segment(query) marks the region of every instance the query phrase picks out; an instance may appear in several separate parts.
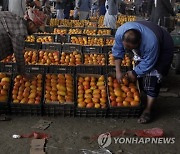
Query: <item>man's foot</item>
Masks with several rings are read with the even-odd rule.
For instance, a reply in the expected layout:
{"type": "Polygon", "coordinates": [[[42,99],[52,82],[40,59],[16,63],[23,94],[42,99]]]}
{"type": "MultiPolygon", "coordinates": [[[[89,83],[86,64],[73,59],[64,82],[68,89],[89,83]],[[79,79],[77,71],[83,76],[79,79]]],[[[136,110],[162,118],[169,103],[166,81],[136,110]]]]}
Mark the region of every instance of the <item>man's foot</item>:
{"type": "Polygon", "coordinates": [[[151,120],[151,113],[147,111],[144,111],[138,120],[138,123],[143,124],[149,123],[151,120]]]}

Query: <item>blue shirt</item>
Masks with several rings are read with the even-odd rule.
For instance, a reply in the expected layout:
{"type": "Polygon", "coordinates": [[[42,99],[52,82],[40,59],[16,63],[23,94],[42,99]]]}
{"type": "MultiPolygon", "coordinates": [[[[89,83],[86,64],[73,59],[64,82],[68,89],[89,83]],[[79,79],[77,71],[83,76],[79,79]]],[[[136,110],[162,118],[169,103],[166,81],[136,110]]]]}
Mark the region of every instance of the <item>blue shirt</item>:
{"type": "Polygon", "coordinates": [[[134,69],[134,70],[138,76],[142,76],[151,71],[155,65],[157,61],[159,54],[159,43],[157,38],[153,31],[147,27],[137,22],[128,22],[119,27],[118,29],[115,36],[115,43],[112,49],[113,56],[117,59],[123,59],[125,52],[124,47],[122,43],[122,39],[123,35],[127,30],[131,29],[135,29],[140,31],[141,35],[141,44],[138,53],[141,57],[141,61],[134,69]]]}

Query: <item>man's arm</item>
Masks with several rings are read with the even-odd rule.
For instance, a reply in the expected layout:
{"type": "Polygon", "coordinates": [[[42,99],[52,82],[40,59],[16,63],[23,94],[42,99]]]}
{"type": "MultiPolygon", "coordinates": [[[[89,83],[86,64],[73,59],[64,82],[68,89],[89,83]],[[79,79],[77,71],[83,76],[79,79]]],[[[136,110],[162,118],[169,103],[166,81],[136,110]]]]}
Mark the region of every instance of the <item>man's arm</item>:
{"type": "Polygon", "coordinates": [[[25,67],[24,52],[24,46],[25,42],[24,40],[24,36],[15,36],[17,37],[12,37],[11,39],[13,47],[14,54],[16,59],[17,66],[17,70],[20,74],[24,74],[25,72],[25,67]]]}
{"type": "Polygon", "coordinates": [[[122,76],[123,76],[121,70],[121,63],[125,53],[124,48],[122,42],[122,35],[124,35],[120,32],[117,32],[115,36],[115,43],[112,49],[112,52],[115,59],[116,75],[116,79],[117,77],[118,82],[121,82],[122,76]]]}

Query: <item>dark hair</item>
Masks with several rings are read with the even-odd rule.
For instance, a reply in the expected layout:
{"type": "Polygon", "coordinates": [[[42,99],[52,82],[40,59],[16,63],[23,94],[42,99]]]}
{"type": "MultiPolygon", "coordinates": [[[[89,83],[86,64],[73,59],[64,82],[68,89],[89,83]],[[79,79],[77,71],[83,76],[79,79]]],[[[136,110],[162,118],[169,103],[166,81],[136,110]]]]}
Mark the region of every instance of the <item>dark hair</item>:
{"type": "Polygon", "coordinates": [[[134,29],[131,29],[127,30],[124,34],[122,38],[123,41],[130,43],[134,45],[139,44],[141,41],[141,34],[138,30],[134,29]]]}

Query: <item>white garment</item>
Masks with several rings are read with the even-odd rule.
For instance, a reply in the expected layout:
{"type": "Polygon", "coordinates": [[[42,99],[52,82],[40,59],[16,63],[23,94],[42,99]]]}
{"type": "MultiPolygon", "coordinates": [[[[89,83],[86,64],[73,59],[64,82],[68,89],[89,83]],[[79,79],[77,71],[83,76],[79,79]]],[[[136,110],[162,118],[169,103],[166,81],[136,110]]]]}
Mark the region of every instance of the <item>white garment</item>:
{"type": "Polygon", "coordinates": [[[26,9],[26,0],[9,0],[9,6],[8,7],[9,11],[21,17],[23,17],[25,13],[26,9]]]}
{"type": "MultiPolygon", "coordinates": [[[[106,13],[104,19],[104,26],[112,29],[116,29],[116,27],[117,15],[109,15],[108,10],[109,9],[106,9],[106,13]]],[[[106,0],[105,6],[107,6],[107,2],[106,0]]]]}
{"type": "Polygon", "coordinates": [[[57,19],[61,19],[59,20],[64,19],[64,9],[57,9],[57,19]]]}

